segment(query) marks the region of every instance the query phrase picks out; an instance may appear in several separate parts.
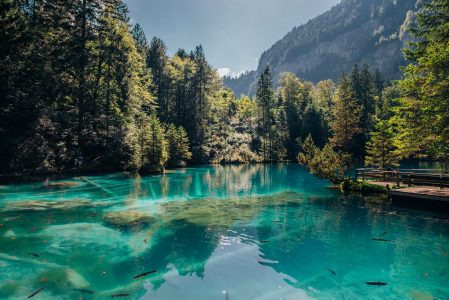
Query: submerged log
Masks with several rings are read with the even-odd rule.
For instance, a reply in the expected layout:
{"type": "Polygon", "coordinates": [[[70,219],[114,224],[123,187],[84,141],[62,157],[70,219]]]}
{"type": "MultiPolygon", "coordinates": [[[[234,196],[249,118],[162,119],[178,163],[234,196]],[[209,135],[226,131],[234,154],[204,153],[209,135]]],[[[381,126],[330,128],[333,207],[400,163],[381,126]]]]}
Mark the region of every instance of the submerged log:
{"type": "Polygon", "coordinates": [[[333,275],[337,275],[336,271],[333,270],[329,268],[326,269],[333,275]]]}
{"type": "Polygon", "coordinates": [[[138,279],[149,275],[154,273],[158,273],[157,272],[156,270],[152,270],[152,271],[147,272],[137,275],[132,278],[137,279],[138,279]]]}
{"type": "Polygon", "coordinates": [[[119,293],[121,294],[117,294],[111,295],[112,298],[127,297],[128,297],[132,294],[126,293],[119,293]]]}
{"type": "Polygon", "coordinates": [[[372,240],[374,241],[385,242],[392,242],[392,240],[377,238],[373,238],[372,240]]]}
{"type": "Polygon", "coordinates": [[[366,282],[367,285],[378,286],[385,286],[388,284],[385,282],[381,282],[376,281],[372,282],[366,282]]]}
{"type": "Polygon", "coordinates": [[[85,289],[80,289],[74,288],[73,291],[74,291],[86,294],[95,294],[95,292],[91,290],[85,289]]]}
{"type": "Polygon", "coordinates": [[[34,292],[27,297],[28,299],[32,298],[38,294],[43,290],[44,290],[44,287],[43,287],[39,289],[34,292]]]}

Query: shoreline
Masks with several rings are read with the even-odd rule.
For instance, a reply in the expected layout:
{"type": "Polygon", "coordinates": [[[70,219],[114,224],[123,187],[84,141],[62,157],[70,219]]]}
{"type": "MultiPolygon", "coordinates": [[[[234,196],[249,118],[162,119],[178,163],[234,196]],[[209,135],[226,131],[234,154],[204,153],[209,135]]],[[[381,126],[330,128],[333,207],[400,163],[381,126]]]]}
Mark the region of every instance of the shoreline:
{"type": "Polygon", "coordinates": [[[259,162],[237,163],[205,163],[191,164],[184,167],[168,167],[160,172],[150,172],[140,173],[136,170],[97,170],[93,171],[87,170],[66,170],[59,172],[53,172],[38,174],[0,174],[0,184],[18,184],[42,182],[48,180],[58,180],[67,179],[72,177],[104,175],[109,174],[125,174],[147,176],[162,175],[174,170],[186,169],[204,166],[229,166],[236,165],[234,166],[249,165],[262,165],[285,164],[296,164],[291,161],[280,161],[278,162],[259,162]]]}

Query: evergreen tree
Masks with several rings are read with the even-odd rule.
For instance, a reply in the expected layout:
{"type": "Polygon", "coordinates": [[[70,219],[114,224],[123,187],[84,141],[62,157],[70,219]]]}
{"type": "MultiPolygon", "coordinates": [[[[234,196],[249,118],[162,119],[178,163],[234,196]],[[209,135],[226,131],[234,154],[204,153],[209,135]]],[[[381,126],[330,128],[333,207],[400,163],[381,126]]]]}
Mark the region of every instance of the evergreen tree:
{"type": "Polygon", "coordinates": [[[301,137],[307,137],[309,134],[316,143],[318,147],[323,147],[328,141],[329,135],[329,131],[328,124],[326,121],[326,117],[322,109],[318,108],[315,104],[311,103],[306,109],[304,114],[302,130],[301,137]]]}
{"type": "Polygon", "coordinates": [[[289,131],[287,119],[287,115],[284,107],[282,106],[275,110],[275,121],[273,125],[271,130],[273,134],[272,135],[272,143],[270,148],[270,152],[269,156],[271,161],[284,161],[287,157],[287,151],[286,144],[289,137],[289,131]]]}
{"type": "Polygon", "coordinates": [[[358,134],[362,132],[361,124],[361,115],[362,109],[356,98],[351,85],[350,79],[347,75],[343,75],[336,93],[335,104],[333,108],[333,116],[331,124],[332,134],[331,142],[335,148],[342,151],[354,153],[356,149],[354,149],[354,137],[358,134]]]}
{"type": "Polygon", "coordinates": [[[158,108],[158,115],[163,122],[170,122],[170,100],[168,92],[169,90],[169,80],[167,72],[167,66],[168,58],[166,53],[167,49],[165,43],[161,39],[154,37],[150,43],[147,60],[147,64],[150,69],[153,76],[153,80],[154,86],[152,90],[156,97],[158,108]]]}
{"type": "Polygon", "coordinates": [[[316,146],[310,134],[301,145],[301,151],[298,156],[298,160],[302,165],[306,166],[309,171],[316,176],[323,179],[327,179],[335,183],[341,183],[344,179],[349,170],[350,164],[350,155],[343,152],[335,151],[329,143],[322,149],[316,146]]]}
{"type": "Polygon", "coordinates": [[[397,144],[403,154],[407,156],[414,155],[426,155],[446,163],[446,170],[449,163],[449,100],[449,92],[448,87],[449,70],[448,66],[449,58],[449,50],[447,42],[449,38],[449,2],[445,0],[434,0],[428,3],[426,2],[417,15],[416,26],[412,29],[412,33],[416,39],[405,52],[406,57],[411,63],[405,68],[404,79],[400,83],[403,93],[402,108],[398,109],[396,121],[400,128],[397,140],[397,144]]]}
{"type": "Polygon", "coordinates": [[[294,159],[299,151],[297,140],[306,137],[301,135],[303,124],[304,115],[306,108],[311,101],[311,97],[313,88],[313,84],[302,80],[292,73],[282,73],[280,81],[280,95],[282,104],[285,110],[287,123],[288,137],[286,144],[289,159],[294,159]]]}
{"type": "Polygon", "coordinates": [[[168,158],[167,146],[163,128],[159,120],[155,115],[151,115],[150,117],[144,117],[141,121],[141,126],[139,130],[138,136],[140,160],[139,164],[141,173],[159,173],[164,170],[164,166],[168,158]]]}
{"type": "Polygon", "coordinates": [[[382,96],[382,91],[384,90],[385,86],[385,79],[383,75],[378,68],[375,69],[374,78],[374,92],[375,96],[381,98],[382,96]]]}
{"type": "Polygon", "coordinates": [[[137,23],[133,26],[132,35],[136,43],[140,55],[146,59],[149,53],[149,50],[148,41],[144,32],[141,26],[137,23]]]}
{"type": "Polygon", "coordinates": [[[367,155],[365,158],[365,165],[368,166],[379,167],[377,168],[385,169],[388,167],[393,167],[398,166],[398,157],[394,143],[394,139],[393,141],[394,134],[387,121],[379,120],[375,127],[375,131],[372,132],[370,140],[367,144],[367,155]]]}
{"type": "Polygon", "coordinates": [[[332,109],[334,102],[334,96],[336,89],[334,82],[330,80],[325,80],[317,83],[314,92],[314,97],[316,105],[322,109],[326,122],[330,123],[332,113],[332,109]]]}
{"type": "Polygon", "coordinates": [[[272,76],[270,71],[268,67],[267,67],[260,77],[258,82],[257,91],[257,95],[256,97],[259,109],[258,113],[259,117],[258,133],[261,144],[261,148],[262,156],[265,161],[269,160],[269,154],[271,150],[273,134],[272,130],[273,114],[273,110],[275,106],[275,102],[276,100],[273,85],[272,76]]]}
{"type": "Polygon", "coordinates": [[[189,149],[189,142],[186,131],[181,127],[177,127],[173,124],[169,124],[166,130],[166,136],[168,147],[168,153],[169,157],[168,161],[168,165],[174,167],[185,167],[188,161],[191,159],[192,155],[189,149]]]}

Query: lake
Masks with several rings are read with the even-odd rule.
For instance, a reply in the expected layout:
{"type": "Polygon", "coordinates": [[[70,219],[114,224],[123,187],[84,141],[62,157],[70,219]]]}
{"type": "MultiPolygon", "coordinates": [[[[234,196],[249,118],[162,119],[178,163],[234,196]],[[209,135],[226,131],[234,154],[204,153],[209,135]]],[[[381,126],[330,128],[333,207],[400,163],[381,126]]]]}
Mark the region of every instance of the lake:
{"type": "Polygon", "coordinates": [[[443,218],[392,208],[384,204],[380,196],[345,195],[329,187],[329,182],[318,180],[301,167],[293,164],[273,165],[207,166],[171,171],[164,175],[143,177],[130,174],[116,174],[72,178],[50,182],[0,186],[0,299],[23,299],[35,293],[34,299],[110,299],[114,297],[126,299],[409,299],[449,299],[449,222],[443,218]],[[379,282],[387,285],[368,285],[367,282],[379,282]]]}

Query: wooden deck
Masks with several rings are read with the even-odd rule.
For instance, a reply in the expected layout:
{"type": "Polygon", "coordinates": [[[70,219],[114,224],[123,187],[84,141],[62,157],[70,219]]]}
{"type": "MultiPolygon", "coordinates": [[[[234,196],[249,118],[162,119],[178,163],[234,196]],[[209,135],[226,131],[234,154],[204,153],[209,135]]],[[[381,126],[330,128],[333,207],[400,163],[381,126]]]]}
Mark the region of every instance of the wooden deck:
{"type": "Polygon", "coordinates": [[[444,211],[444,213],[449,213],[449,174],[439,174],[434,170],[401,170],[389,171],[370,169],[357,169],[357,177],[366,180],[371,184],[390,188],[390,195],[393,205],[430,210],[444,211]]]}
{"type": "Polygon", "coordinates": [[[400,208],[407,208],[417,210],[437,212],[439,214],[449,215],[449,188],[442,189],[438,187],[424,186],[420,186],[416,187],[412,187],[395,189],[390,191],[390,195],[393,206],[400,208]]]}
{"type": "Polygon", "coordinates": [[[440,201],[447,202],[449,205],[449,188],[444,188],[442,189],[438,187],[424,186],[417,187],[412,187],[395,189],[390,191],[390,195],[394,198],[395,197],[414,198],[418,198],[423,200],[440,201]]]}

